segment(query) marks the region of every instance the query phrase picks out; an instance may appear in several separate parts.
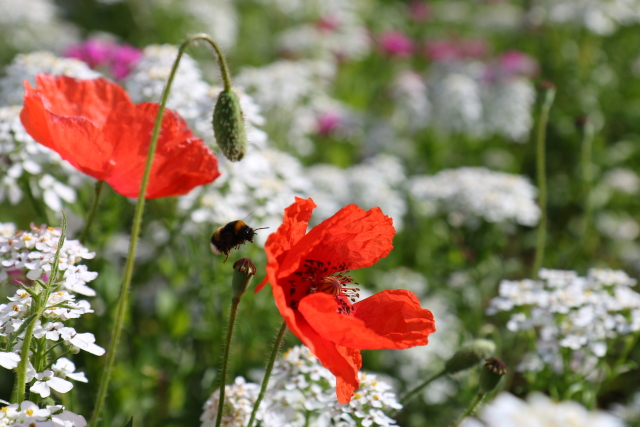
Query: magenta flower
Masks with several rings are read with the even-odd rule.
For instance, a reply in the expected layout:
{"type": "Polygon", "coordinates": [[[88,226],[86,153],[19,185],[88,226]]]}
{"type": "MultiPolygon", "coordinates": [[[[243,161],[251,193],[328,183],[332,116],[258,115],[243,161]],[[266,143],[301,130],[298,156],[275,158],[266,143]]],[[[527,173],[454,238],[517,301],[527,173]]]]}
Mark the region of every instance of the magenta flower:
{"type": "Polygon", "coordinates": [[[317,118],[317,133],[322,136],[326,136],[330,135],[336,131],[340,126],[342,122],[342,117],[338,111],[332,110],[321,112],[317,118]]]}
{"type": "Polygon", "coordinates": [[[395,31],[389,31],[382,34],[379,39],[379,46],[383,53],[391,57],[404,58],[409,58],[413,52],[413,44],[412,40],[402,33],[395,31]]]}
{"type": "Polygon", "coordinates": [[[123,79],[131,72],[142,55],[142,51],[126,44],[120,45],[110,40],[93,39],[89,39],[84,42],[79,44],[69,46],[65,51],[64,56],[78,59],[84,61],[93,69],[104,69],[117,79],[123,79]]]}

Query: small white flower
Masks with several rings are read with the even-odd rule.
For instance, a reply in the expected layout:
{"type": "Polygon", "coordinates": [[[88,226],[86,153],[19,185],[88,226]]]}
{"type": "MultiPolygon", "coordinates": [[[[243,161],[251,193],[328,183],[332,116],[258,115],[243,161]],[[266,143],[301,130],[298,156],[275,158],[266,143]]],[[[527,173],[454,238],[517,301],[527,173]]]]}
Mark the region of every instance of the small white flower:
{"type": "Polygon", "coordinates": [[[83,372],[75,372],[75,364],[67,358],[62,357],[52,365],[52,369],[55,375],[62,378],[68,377],[74,380],[87,383],[88,380],[83,372]]]}
{"type": "Polygon", "coordinates": [[[82,350],[86,351],[95,355],[100,356],[104,354],[105,350],[101,347],[95,344],[95,336],[91,333],[77,333],[74,328],[69,327],[65,327],[60,331],[63,339],[65,343],[70,344],[82,350]]]}
{"type": "Polygon", "coordinates": [[[17,366],[21,359],[21,356],[17,354],[9,352],[0,352],[0,365],[6,369],[13,369],[17,366]]]}
{"type": "Polygon", "coordinates": [[[30,387],[30,391],[38,394],[44,397],[48,397],[50,394],[50,389],[63,393],[70,391],[73,387],[72,383],[61,378],[54,376],[54,372],[50,370],[45,370],[44,372],[36,374],[36,381],[33,386],[30,387]]]}

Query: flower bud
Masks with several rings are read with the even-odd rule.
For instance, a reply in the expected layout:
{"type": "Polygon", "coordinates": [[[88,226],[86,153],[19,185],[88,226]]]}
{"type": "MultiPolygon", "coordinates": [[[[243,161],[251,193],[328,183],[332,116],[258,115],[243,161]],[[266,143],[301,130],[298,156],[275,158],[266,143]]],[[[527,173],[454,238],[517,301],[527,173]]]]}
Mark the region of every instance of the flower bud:
{"type": "Polygon", "coordinates": [[[251,281],[257,270],[255,266],[251,260],[247,258],[242,258],[234,263],[233,267],[235,271],[232,279],[233,297],[235,299],[239,299],[249,286],[251,281]]]}
{"type": "Polygon", "coordinates": [[[507,372],[507,367],[501,360],[494,358],[488,358],[481,372],[479,383],[479,388],[481,393],[487,393],[495,389],[503,377],[507,372]]]}
{"type": "Polygon", "coordinates": [[[231,90],[223,90],[219,95],[214,111],[212,125],[213,123],[214,134],[218,145],[227,159],[233,162],[240,161],[246,153],[248,146],[243,114],[241,108],[239,99],[236,93],[231,90]]]}
{"type": "Polygon", "coordinates": [[[473,341],[456,352],[445,364],[445,369],[447,374],[451,374],[468,369],[480,363],[492,354],[495,350],[495,344],[491,341],[483,339],[478,339],[473,341]]]}

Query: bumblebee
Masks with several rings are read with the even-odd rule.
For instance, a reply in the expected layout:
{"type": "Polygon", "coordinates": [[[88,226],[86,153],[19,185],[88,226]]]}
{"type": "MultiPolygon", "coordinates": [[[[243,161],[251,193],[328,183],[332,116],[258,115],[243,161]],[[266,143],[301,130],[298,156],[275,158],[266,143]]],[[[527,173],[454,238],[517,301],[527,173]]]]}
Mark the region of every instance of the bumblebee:
{"type": "Polygon", "coordinates": [[[228,258],[231,250],[236,248],[248,241],[252,243],[257,230],[263,229],[269,227],[254,229],[250,227],[242,220],[236,220],[218,228],[213,234],[210,241],[210,245],[211,249],[214,254],[226,254],[225,263],[228,258]]]}

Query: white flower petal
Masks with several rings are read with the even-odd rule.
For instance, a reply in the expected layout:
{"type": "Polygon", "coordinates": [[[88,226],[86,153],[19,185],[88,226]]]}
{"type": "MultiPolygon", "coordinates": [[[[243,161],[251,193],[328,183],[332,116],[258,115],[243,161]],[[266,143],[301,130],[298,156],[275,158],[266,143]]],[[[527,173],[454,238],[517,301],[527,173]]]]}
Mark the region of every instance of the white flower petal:
{"type": "Polygon", "coordinates": [[[65,393],[69,391],[73,388],[73,383],[71,383],[71,382],[58,377],[52,377],[48,382],[47,380],[48,385],[55,390],[61,393],[65,393]]]}
{"type": "Polygon", "coordinates": [[[50,389],[48,384],[44,381],[36,381],[34,385],[30,387],[30,391],[36,393],[45,398],[49,396],[50,394],[50,389]]]}
{"type": "Polygon", "coordinates": [[[0,352],[0,365],[6,369],[13,369],[17,366],[21,359],[20,355],[14,353],[8,352],[0,352]]]}

